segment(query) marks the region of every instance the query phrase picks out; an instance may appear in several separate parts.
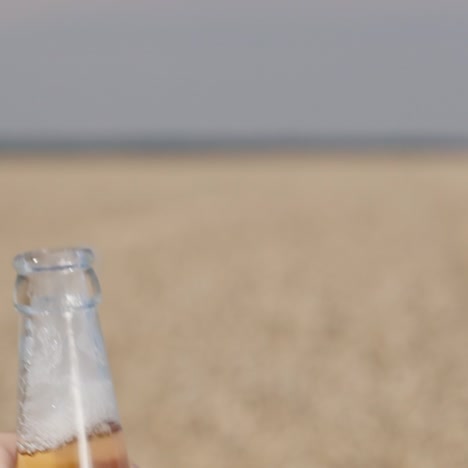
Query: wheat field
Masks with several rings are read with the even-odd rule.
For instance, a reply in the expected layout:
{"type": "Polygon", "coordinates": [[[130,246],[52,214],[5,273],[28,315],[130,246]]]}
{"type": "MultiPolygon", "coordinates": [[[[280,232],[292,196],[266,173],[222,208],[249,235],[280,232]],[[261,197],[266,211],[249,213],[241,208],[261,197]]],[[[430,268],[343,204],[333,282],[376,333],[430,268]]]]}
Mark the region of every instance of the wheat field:
{"type": "Polygon", "coordinates": [[[102,284],[104,298],[100,313],[129,451],[142,468],[467,468],[468,456],[468,158],[384,156],[378,158],[316,157],[163,158],[91,157],[78,158],[4,157],[0,162],[0,372],[0,430],[15,429],[17,315],[10,304],[14,275],[10,259],[19,251],[45,246],[90,245],[97,250],[96,269],[102,284]]]}

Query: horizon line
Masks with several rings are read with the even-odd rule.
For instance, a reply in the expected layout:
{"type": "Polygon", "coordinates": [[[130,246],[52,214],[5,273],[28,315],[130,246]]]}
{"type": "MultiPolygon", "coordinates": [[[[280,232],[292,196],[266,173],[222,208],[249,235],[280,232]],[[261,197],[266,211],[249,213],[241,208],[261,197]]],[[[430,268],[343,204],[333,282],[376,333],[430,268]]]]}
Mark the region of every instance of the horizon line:
{"type": "Polygon", "coordinates": [[[468,136],[413,134],[383,134],[361,135],[357,134],[329,135],[321,134],[308,136],[286,135],[231,136],[227,135],[214,137],[208,136],[187,135],[183,136],[159,136],[137,135],[120,137],[116,136],[68,136],[52,137],[48,136],[0,137],[0,152],[41,152],[45,151],[58,152],[63,151],[84,152],[99,151],[122,152],[130,151],[143,152],[169,152],[180,153],[204,151],[232,151],[236,152],[255,151],[293,150],[302,151],[338,151],[349,150],[353,151],[370,150],[427,150],[436,149],[459,150],[468,149],[468,136]]]}

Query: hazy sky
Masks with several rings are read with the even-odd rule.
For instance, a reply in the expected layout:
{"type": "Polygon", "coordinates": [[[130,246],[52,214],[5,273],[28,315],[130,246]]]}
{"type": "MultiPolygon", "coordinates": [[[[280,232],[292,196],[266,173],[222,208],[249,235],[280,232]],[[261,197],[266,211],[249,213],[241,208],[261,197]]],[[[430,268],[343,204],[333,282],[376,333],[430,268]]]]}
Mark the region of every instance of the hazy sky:
{"type": "Polygon", "coordinates": [[[442,0],[95,0],[0,0],[0,136],[157,135],[207,135],[397,133],[468,135],[468,1],[442,0]]]}

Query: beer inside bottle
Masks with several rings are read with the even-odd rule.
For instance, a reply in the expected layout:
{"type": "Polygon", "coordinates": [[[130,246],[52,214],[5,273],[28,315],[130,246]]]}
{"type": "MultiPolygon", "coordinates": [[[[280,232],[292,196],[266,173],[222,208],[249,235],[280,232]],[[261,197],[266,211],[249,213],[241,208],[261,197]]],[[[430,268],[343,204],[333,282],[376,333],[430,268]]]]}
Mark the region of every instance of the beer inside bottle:
{"type": "Polygon", "coordinates": [[[92,266],[94,257],[92,250],[80,248],[54,250],[44,250],[17,255],[14,261],[17,274],[14,296],[15,307],[20,312],[21,322],[19,353],[18,409],[17,418],[18,455],[17,468],[125,468],[129,467],[115,396],[97,313],[97,307],[100,301],[100,286],[92,266]]]}

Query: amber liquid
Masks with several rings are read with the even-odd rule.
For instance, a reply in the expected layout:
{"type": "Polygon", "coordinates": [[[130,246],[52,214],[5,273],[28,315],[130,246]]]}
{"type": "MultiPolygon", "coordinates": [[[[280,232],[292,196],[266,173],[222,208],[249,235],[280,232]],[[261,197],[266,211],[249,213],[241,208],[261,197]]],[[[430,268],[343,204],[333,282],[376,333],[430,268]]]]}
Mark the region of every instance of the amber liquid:
{"type": "Polygon", "coordinates": [[[78,442],[74,441],[68,444],[53,450],[47,451],[37,452],[30,454],[18,452],[17,468],[121,468],[131,468],[128,461],[122,432],[120,429],[111,433],[102,435],[94,435],[88,438],[87,443],[87,451],[90,455],[91,465],[87,463],[81,464],[80,460],[78,442]]]}

